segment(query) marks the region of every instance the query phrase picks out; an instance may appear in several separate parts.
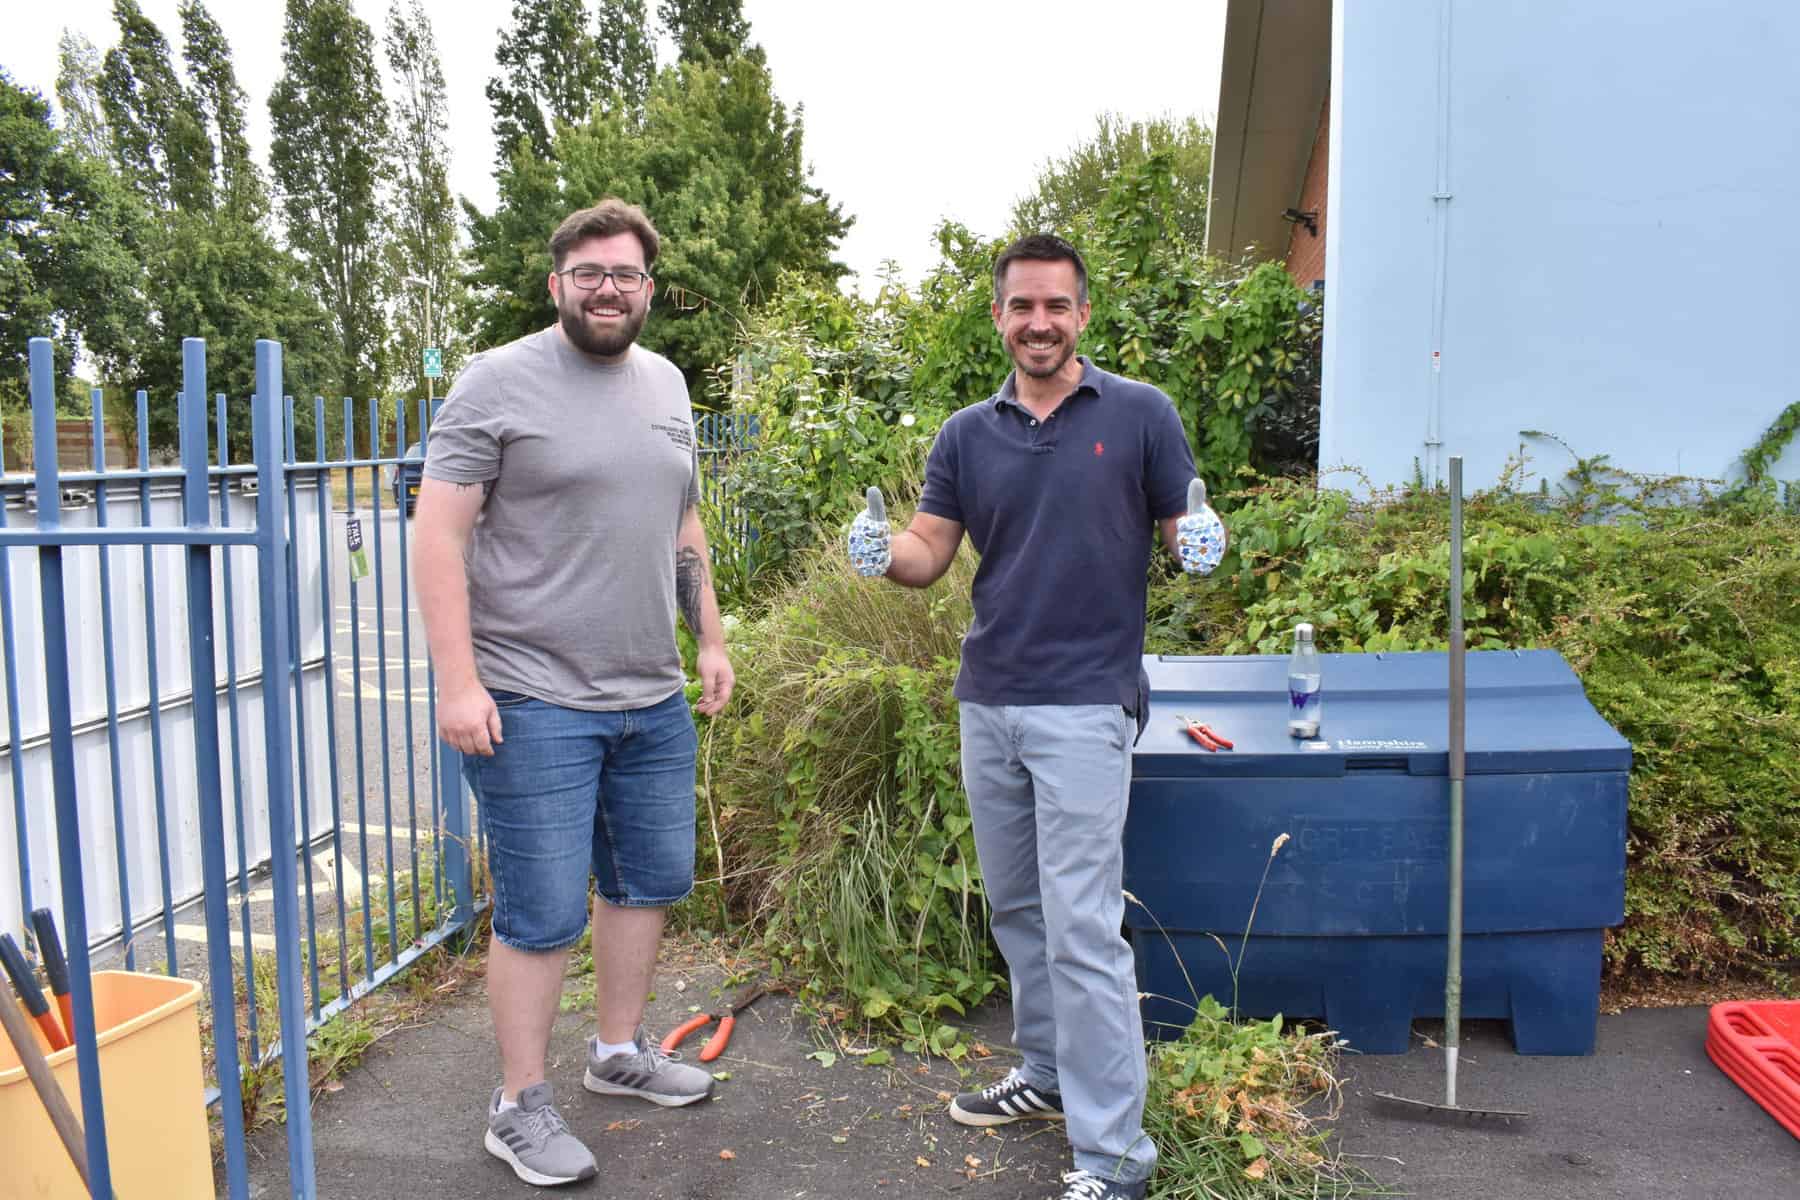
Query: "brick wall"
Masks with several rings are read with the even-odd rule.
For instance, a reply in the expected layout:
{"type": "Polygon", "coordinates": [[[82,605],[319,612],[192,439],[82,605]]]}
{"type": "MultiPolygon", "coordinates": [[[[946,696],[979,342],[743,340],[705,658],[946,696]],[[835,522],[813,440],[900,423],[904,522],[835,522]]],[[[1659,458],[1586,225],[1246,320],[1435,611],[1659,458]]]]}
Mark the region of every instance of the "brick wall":
{"type": "Polygon", "coordinates": [[[1321,108],[1314,142],[1298,206],[1299,211],[1315,211],[1318,236],[1314,237],[1303,224],[1293,223],[1285,259],[1287,269],[1300,287],[1310,289],[1315,281],[1325,279],[1326,222],[1329,142],[1329,95],[1321,108]]]}

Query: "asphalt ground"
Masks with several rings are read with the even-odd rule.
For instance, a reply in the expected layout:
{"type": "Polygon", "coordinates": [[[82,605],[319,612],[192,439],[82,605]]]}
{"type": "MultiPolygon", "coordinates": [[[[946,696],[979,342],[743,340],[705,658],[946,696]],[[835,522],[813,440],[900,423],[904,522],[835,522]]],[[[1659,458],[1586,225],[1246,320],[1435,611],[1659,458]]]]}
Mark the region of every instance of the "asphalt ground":
{"type": "MultiPolygon", "coordinates": [[[[1441,1200],[1780,1199],[1800,1197],[1800,1144],[1715,1067],[1704,1054],[1706,1008],[1634,1009],[1600,1017],[1595,1054],[1564,1058],[1516,1056],[1500,1022],[1465,1022],[1458,1091],[1462,1105],[1524,1110],[1530,1117],[1513,1122],[1420,1116],[1374,1097],[1380,1090],[1434,1102],[1443,1099],[1439,1024],[1419,1021],[1409,1054],[1344,1058],[1345,1105],[1334,1126],[1338,1149],[1392,1192],[1441,1200]]],[[[567,1194],[666,1200],[802,1200],[819,1197],[1038,1199],[1055,1196],[1069,1150],[1060,1126],[1040,1123],[979,1132],[955,1125],[944,1111],[948,1094],[1001,1074],[1012,1061],[1005,1005],[988,1005],[971,1016],[972,1037],[994,1051],[965,1075],[948,1061],[899,1055],[882,1067],[840,1053],[828,1064],[820,1053],[829,1044],[784,995],[769,995],[741,1016],[710,1101],[670,1111],[631,1099],[590,1095],[580,1087],[587,1016],[566,1012],[556,1025],[549,1073],[561,1110],[601,1163],[598,1180],[557,1190],[567,1194]]],[[[477,980],[436,1010],[429,1022],[389,1033],[313,1109],[318,1196],[328,1198],[440,1197],[449,1200],[536,1194],[482,1148],[484,1106],[499,1072],[481,985],[477,980]]],[[[658,1035],[731,990],[716,967],[664,968],[648,1021],[658,1035]]],[[[251,1139],[253,1196],[288,1196],[284,1132],[273,1126],[251,1139]]]]}

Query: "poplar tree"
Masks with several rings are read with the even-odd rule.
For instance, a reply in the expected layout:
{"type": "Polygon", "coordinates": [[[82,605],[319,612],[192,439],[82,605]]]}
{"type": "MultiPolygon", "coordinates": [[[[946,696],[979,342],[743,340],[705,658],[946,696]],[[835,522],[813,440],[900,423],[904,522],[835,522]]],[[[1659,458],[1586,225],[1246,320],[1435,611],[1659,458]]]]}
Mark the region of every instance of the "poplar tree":
{"type": "Polygon", "coordinates": [[[437,391],[447,388],[464,339],[458,335],[459,315],[466,302],[466,287],[462,284],[455,208],[448,181],[450,161],[447,86],[431,22],[422,0],[409,0],[406,9],[396,0],[389,7],[385,40],[388,67],[394,83],[393,142],[394,185],[386,268],[390,279],[404,283],[409,277],[428,282],[430,291],[409,284],[398,289],[392,359],[393,389],[400,395],[423,394],[422,350],[430,344],[445,349],[445,377],[437,391]]]}
{"type": "Polygon", "coordinates": [[[328,397],[349,396],[359,401],[375,395],[383,380],[386,323],[383,308],[389,290],[384,268],[382,190],[387,171],[388,111],[376,62],[374,34],[344,0],[287,0],[283,44],[283,71],[268,99],[272,123],[271,170],[291,250],[300,262],[303,280],[323,307],[332,336],[332,358],[314,388],[328,397]]]}

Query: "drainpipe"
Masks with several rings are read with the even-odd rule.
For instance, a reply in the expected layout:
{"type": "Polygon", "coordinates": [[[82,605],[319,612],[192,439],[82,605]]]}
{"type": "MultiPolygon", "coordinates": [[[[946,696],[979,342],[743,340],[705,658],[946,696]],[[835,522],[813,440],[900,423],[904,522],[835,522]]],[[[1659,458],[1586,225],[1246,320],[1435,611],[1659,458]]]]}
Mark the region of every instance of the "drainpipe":
{"type": "Polygon", "coordinates": [[[1447,286],[1448,228],[1452,195],[1449,187],[1451,10],[1454,0],[1439,0],[1437,83],[1437,120],[1435,188],[1432,196],[1436,239],[1430,341],[1429,392],[1424,443],[1424,475],[1429,486],[1439,483],[1439,463],[1442,440],[1443,397],[1441,372],[1447,286]]]}

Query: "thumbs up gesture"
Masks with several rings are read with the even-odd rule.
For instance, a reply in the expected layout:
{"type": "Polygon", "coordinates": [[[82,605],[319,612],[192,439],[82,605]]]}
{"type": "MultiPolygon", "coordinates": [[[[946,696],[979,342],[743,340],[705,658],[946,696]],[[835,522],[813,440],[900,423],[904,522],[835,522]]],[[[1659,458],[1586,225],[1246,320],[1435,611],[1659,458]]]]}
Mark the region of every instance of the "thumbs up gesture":
{"type": "Polygon", "coordinates": [[[1222,560],[1226,545],[1226,533],[1221,519],[1207,503],[1205,483],[1196,477],[1189,485],[1187,511],[1177,522],[1178,553],[1183,571],[1192,574],[1210,574],[1222,560]]]}
{"type": "Polygon", "coordinates": [[[878,487],[870,487],[866,493],[866,508],[852,521],[847,538],[847,547],[851,564],[861,576],[870,577],[883,576],[891,563],[890,538],[891,534],[882,493],[878,487]]]}

